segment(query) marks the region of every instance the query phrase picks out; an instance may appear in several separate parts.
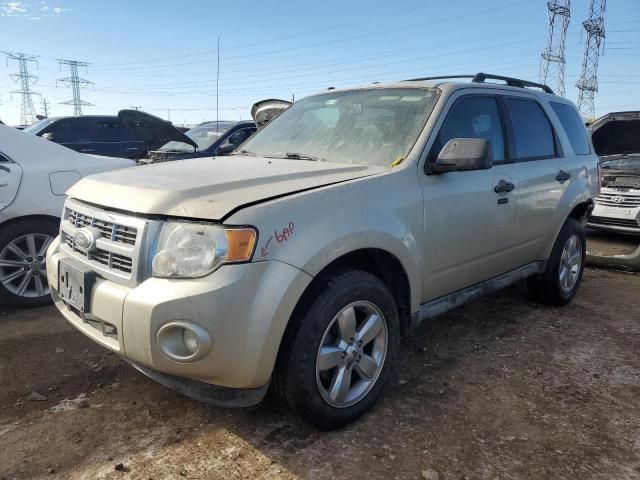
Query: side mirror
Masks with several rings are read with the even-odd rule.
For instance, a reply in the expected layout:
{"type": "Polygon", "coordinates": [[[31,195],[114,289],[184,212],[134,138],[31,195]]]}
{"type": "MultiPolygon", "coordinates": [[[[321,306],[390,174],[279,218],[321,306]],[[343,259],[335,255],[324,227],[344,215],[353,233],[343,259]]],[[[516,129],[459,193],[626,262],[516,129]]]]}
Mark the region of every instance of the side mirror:
{"type": "Polygon", "coordinates": [[[473,138],[454,138],[447,142],[438,155],[435,165],[432,166],[429,173],[436,174],[454,171],[464,171],[490,169],[493,163],[492,161],[493,157],[491,145],[489,141],[485,139],[473,138]]]}
{"type": "Polygon", "coordinates": [[[216,155],[227,155],[233,152],[237,146],[238,145],[229,144],[225,144],[221,146],[216,150],[216,155]]]}
{"type": "Polygon", "coordinates": [[[55,137],[53,133],[49,132],[42,134],[41,138],[46,139],[44,140],[54,141],[55,137]]]}

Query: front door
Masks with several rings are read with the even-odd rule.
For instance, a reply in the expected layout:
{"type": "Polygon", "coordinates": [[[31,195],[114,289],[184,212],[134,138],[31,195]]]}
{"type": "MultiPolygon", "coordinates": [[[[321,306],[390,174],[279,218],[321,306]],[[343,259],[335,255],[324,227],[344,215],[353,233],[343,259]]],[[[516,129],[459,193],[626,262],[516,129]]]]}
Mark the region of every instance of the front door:
{"type": "Polygon", "coordinates": [[[452,138],[482,138],[488,140],[492,147],[494,166],[487,170],[452,172],[434,175],[422,174],[424,205],[425,242],[423,248],[425,263],[423,282],[422,301],[425,302],[499,275],[519,266],[519,258],[514,252],[516,236],[518,182],[516,166],[508,160],[502,109],[498,98],[492,95],[464,94],[450,99],[449,109],[441,125],[428,157],[427,161],[433,163],[442,147],[452,138]]]}

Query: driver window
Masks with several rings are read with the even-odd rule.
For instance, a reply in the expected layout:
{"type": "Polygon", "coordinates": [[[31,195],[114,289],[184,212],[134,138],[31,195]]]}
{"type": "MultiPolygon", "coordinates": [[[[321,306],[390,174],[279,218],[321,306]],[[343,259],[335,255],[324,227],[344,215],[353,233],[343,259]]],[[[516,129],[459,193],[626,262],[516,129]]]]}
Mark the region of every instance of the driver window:
{"type": "Polygon", "coordinates": [[[503,163],[505,159],[504,148],[504,136],[502,124],[497,102],[494,97],[484,96],[467,96],[458,100],[450,110],[429,154],[429,162],[434,163],[443,147],[452,138],[479,138],[488,140],[492,148],[494,163],[503,163]]]}

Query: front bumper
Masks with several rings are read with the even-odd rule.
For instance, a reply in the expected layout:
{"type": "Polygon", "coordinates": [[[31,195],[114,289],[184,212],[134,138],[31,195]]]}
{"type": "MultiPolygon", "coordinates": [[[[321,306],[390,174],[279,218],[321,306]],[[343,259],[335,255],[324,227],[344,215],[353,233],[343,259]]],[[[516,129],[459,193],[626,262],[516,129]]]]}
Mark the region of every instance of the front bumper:
{"type": "Polygon", "coordinates": [[[263,390],[269,381],[283,333],[294,307],[312,277],[293,266],[277,261],[270,261],[224,266],[212,274],[203,278],[186,280],[150,278],[132,288],[98,276],[91,290],[89,316],[81,316],[79,312],[68,307],[58,294],[58,263],[69,253],[59,250],[59,237],[50,247],[47,257],[47,275],[54,303],[66,319],[80,331],[98,343],[115,352],[153,378],[150,373],[156,372],[167,378],[177,377],[233,389],[263,390]],[[176,361],[166,356],[158,347],[158,332],[162,326],[174,321],[189,322],[205,329],[212,339],[212,346],[206,356],[195,361],[176,361]]]}
{"type": "Polygon", "coordinates": [[[596,203],[596,204],[588,220],[587,225],[592,228],[603,230],[613,231],[623,233],[640,234],[640,207],[614,207],[606,206],[596,203]]]}

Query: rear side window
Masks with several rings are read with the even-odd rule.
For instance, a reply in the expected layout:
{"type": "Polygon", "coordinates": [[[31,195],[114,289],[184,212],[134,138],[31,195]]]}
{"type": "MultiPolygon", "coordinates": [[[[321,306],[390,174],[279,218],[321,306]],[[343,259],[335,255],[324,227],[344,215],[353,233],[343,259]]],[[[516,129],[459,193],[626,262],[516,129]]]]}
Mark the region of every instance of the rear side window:
{"type": "Polygon", "coordinates": [[[556,102],[549,102],[552,108],[558,117],[570,141],[573,150],[576,155],[586,155],[590,153],[590,147],[585,127],[577,112],[572,106],[556,102]]]}
{"type": "Polygon", "coordinates": [[[551,158],[556,157],[555,137],[552,125],[538,102],[533,100],[514,98],[507,98],[507,102],[511,118],[513,129],[513,135],[518,159],[523,160],[533,160],[551,158]]]}
{"type": "Polygon", "coordinates": [[[502,124],[497,102],[494,97],[486,96],[467,96],[459,99],[450,110],[431,150],[429,160],[434,163],[440,151],[448,141],[454,138],[479,138],[488,140],[492,148],[494,163],[500,163],[505,160],[504,141],[504,136],[502,124]]]}
{"type": "Polygon", "coordinates": [[[107,120],[97,120],[94,125],[95,131],[95,141],[100,142],[123,142],[127,140],[127,135],[125,129],[121,123],[107,120]]]}

